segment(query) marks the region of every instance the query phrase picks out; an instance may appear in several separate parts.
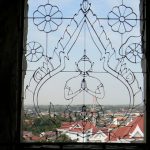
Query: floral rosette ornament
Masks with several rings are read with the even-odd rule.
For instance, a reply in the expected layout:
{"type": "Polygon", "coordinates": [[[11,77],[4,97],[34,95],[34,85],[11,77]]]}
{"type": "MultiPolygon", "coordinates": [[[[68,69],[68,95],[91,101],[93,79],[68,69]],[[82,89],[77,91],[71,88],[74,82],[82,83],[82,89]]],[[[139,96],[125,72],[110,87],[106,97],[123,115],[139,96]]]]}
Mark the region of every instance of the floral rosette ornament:
{"type": "Polygon", "coordinates": [[[58,7],[56,6],[52,6],[51,4],[48,4],[44,5],[40,5],[37,10],[33,13],[33,21],[36,26],[37,26],[38,30],[43,31],[46,33],[53,32],[51,31],[56,31],[61,24],[62,22],[62,14],[58,7]]]}
{"type": "Polygon", "coordinates": [[[133,43],[131,44],[127,47],[125,52],[126,56],[126,57],[129,61],[133,63],[137,63],[141,62],[142,56],[143,55],[141,51],[142,47],[141,49],[141,44],[137,43],[133,43]]]}
{"type": "Polygon", "coordinates": [[[40,46],[42,45],[37,42],[33,42],[35,41],[31,42],[30,42],[27,44],[25,50],[26,48],[26,55],[25,55],[27,60],[31,62],[37,62],[40,58],[41,60],[42,55],[43,57],[43,52],[44,50],[42,46],[40,46]]]}
{"type": "Polygon", "coordinates": [[[122,4],[123,5],[113,7],[112,11],[110,13],[109,11],[108,18],[108,23],[110,27],[111,25],[112,30],[115,32],[117,32],[121,34],[125,34],[124,33],[132,31],[133,27],[135,27],[137,22],[137,15],[134,13],[132,8],[130,7],[126,7],[126,6],[122,4]]]}

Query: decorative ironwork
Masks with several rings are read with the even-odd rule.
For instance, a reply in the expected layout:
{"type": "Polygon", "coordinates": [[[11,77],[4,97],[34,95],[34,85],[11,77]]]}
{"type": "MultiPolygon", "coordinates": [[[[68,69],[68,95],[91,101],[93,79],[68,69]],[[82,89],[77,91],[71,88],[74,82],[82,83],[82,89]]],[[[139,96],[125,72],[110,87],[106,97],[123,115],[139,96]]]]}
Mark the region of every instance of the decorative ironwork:
{"type": "Polygon", "coordinates": [[[37,62],[43,55],[44,50],[42,46],[37,42],[29,42],[26,46],[26,52],[27,50],[26,56],[27,60],[31,62],[37,62]]]}
{"type": "MultiPolygon", "coordinates": [[[[30,42],[26,44],[25,50],[26,54],[25,53],[26,59],[30,62],[37,62],[41,61],[39,66],[34,70],[24,92],[27,98],[28,93],[30,93],[30,97],[33,102],[34,108],[37,116],[41,118],[43,121],[48,119],[42,113],[39,103],[39,94],[47,83],[60,74],[65,73],[71,74],[65,77],[64,82],[63,95],[62,99],[68,102],[61,114],[57,112],[55,106],[50,98],[48,107],[47,105],[48,118],[49,122],[54,125],[56,130],[53,136],[56,140],[51,137],[54,141],[60,140],[61,134],[58,125],[60,114],[70,123],[70,128],[66,129],[66,135],[69,131],[77,137],[76,142],[88,142],[95,135],[107,136],[107,142],[110,142],[109,135],[114,138],[116,129],[126,125],[127,120],[129,120],[132,112],[139,107],[145,107],[142,100],[142,96],[140,97],[141,105],[136,105],[136,102],[140,95],[142,95],[143,90],[137,77],[128,62],[131,62],[133,66],[141,61],[143,56],[141,44],[140,36],[129,36],[124,43],[123,36],[124,34],[133,30],[137,23],[137,16],[131,7],[127,7],[122,1],[121,5],[113,7],[112,11],[109,12],[106,21],[108,21],[108,26],[111,27],[112,31],[120,33],[121,39],[121,43],[118,50],[113,48],[113,44],[108,36],[104,26],[102,25],[101,20],[92,10],[92,4],[87,0],[83,0],[77,13],[72,18],[64,18],[58,6],[54,6],[49,2],[44,5],[40,5],[34,13],[32,18],[35,26],[37,26],[38,30],[46,33],[46,45],[44,49],[39,42],[30,42]],[[109,94],[106,90],[106,83],[101,80],[99,75],[104,73],[123,86],[127,92],[128,98],[128,104],[118,125],[115,120],[116,113],[106,114],[106,111],[104,107],[105,97],[109,94]],[[47,53],[49,49],[48,44],[48,38],[53,32],[57,30],[59,26],[63,25],[63,20],[70,20],[70,22],[65,29],[62,36],[58,41],[51,56],[47,53]],[[70,60],[70,54],[82,33],[83,35],[83,42],[82,40],[83,47],[82,51],[69,69],[67,67],[70,60]],[[87,33],[91,40],[93,45],[98,52],[98,60],[91,59],[89,53],[90,46],[87,37],[87,33]],[[73,108],[78,96],[80,104],[76,110],[73,108]],[[92,97],[91,104],[87,103],[86,95],[92,97]],[[116,125],[116,127],[112,129],[111,125],[116,125]],[[101,131],[99,127],[104,127],[101,131]],[[83,141],[79,141],[82,137],[83,141]],[[101,68],[99,67],[101,63],[101,68]]],[[[57,93],[59,96],[59,91],[57,93]]],[[[67,128],[68,124],[66,124],[67,128]]],[[[46,141],[52,140],[50,139],[46,141]]]]}
{"type": "Polygon", "coordinates": [[[37,26],[38,30],[43,31],[47,33],[54,31],[56,31],[61,24],[62,22],[62,13],[57,6],[52,6],[51,4],[48,4],[44,5],[40,5],[37,10],[33,13],[33,21],[36,26],[37,26]]]}
{"type": "Polygon", "coordinates": [[[123,43],[120,49],[120,55],[127,58],[127,60],[131,62],[132,63],[138,64],[137,63],[141,62],[143,56],[142,47],[141,40],[141,36],[132,36],[130,37],[129,37],[125,43],[123,43]]]}
{"type": "Polygon", "coordinates": [[[117,32],[121,34],[125,34],[124,33],[132,31],[133,27],[135,27],[137,22],[136,19],[137,19],[137,15],[134,13],[132,8],[130,7],[128,7],[123,4],[119,5],[121,6],[117,6],[113,7],[112,11],[110,13],[109,11],[108,19],[108,23],[111,27],[114,32],[117,32]],[[109,18],[113,18],[113,20],[111,19],[109,18]]]}

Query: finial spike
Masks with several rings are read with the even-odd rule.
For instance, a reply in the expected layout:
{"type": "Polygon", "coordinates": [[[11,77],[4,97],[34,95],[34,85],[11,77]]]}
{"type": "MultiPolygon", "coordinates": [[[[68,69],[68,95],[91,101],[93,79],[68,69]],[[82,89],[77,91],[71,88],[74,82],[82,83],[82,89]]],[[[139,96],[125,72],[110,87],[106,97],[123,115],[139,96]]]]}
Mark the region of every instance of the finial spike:
{"type": "Polygon", "coordinates": [[[89,9],[91,4],[90,4],[88,0],[83,0],[82,4],[80,5],[82,5],[82,9],[84,13],[87,13],[89,9]]]}

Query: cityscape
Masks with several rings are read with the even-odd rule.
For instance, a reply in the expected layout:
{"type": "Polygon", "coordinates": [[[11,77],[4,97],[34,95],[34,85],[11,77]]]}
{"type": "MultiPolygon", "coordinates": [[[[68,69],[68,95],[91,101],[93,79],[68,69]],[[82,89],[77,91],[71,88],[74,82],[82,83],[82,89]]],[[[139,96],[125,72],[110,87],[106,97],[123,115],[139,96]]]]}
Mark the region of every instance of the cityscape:
{"type": "Polygon", "coordinates": [[[70,111],[70,109],[63,111],[67,106],[61,105],[52,106],[55,107],[55,111],[52,111],[50,107],[42,105],[44,106],[40,106],[41,113],[36,113],[36,112],[33,106],[24,106],[23,133],[23,142],[41,142],[46,143],[64,142],[95,143],[99,142],[100,143],[139,143],[144,142],[144,112],[143,114],[144,107],[142,106],[132,109],[132,111],[129,110],[127,105],[117,106],[113,106],[109,105],[103,106],[104,113],[97,112],[95,107],[94,110],[92,105],[85,106],[83,111],[83,106],[77,105],[72,106],[70,111]],[[77,110],[78,108],[82,108],[82,111],[77,110]]]}
{"type": "Polygon", "coordinates": [[[24,50],[24,54],[26,62],[23,69],[24,85],[23,93],[24,103],[24,107],[22,127],[22,141],[29,142],[55,143],[60,142],[87,143],[143,143],[145,140],[145,123],[144,114],[145,110],[144,99],[144,81],[143,72],[145,62],[143,52],[141,30],[141,16],[139,13],[139,0],[135,1],[123,1],[105,0],[101,6],[101,1],[80,0],[80,1],[63,2],[63,6],[59,1],[53,1],[44,2],[40,0],[36,3],[32,0],[29,0],[29,10],[25,18],[28,22],[28,35],[24,50]]]}

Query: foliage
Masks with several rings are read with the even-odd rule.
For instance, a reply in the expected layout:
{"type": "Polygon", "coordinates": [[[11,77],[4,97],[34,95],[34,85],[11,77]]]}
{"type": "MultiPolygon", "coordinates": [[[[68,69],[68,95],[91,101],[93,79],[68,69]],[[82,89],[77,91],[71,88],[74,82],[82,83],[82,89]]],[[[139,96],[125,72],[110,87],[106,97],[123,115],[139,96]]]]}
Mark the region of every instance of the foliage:
{"type": "Polygon", "coordinates": [[[29,131],[36,135],[38,135],[42,132],[52,131],[56,131],[57,130],[55,129],[60,127],[62,122],[67,122],[71,120],[68,118],[61,117],[61,115],[57,115],[53,117],[51,117],[48,115],[41,118],[37,117],[29,117],[29,114],[27,118],[24,118],[31,122],[33,123],[28,124],[30,123],[26,123],[24,120],[23,126],[23,130],[25,131],[29,131]]]}

